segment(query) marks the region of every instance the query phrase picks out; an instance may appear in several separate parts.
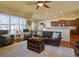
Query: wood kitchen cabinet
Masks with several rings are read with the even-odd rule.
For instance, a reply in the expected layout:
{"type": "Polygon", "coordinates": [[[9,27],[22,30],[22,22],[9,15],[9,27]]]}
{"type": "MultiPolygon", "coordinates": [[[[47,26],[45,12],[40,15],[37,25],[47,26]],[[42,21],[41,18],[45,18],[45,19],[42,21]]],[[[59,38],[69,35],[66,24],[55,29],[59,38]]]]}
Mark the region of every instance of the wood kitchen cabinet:
{"type": "Polygon", "coordinates": [[[60,20],[58,21],[53,21],[51,22],[51,26],[58,26],[63,24],[65,26],[76,26],[77,23],[75,23],[79,21],[73,20],[60,20]]]}

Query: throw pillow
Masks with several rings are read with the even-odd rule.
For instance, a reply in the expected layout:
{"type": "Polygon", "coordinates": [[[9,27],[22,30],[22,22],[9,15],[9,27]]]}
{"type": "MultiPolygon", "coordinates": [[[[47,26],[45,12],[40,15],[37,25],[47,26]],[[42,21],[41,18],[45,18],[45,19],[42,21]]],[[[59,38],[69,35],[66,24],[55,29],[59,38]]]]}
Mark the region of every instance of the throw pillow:
{"type": "Polygon", "coordinates": [[[54,39],[58,39],[58,38],[60,34],[61,33],[55,32],[53,32],[52,38],[54,39]]]}

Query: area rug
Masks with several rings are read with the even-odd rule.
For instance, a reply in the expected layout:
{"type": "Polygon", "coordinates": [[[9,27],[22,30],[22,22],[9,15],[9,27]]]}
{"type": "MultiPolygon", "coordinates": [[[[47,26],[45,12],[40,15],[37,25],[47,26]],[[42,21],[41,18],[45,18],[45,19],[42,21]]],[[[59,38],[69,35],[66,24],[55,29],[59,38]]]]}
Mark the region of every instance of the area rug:
{"type": "Polygon", "coordinates": [[[4,47],[0,48],[0,57],[74,57],[75,56],[74,49],[70,48],[62,47],[58,47],[49,45],[45,45],[45,50],[40,53],[34,52],[36,51],[32,51],[28,49],[27,48],[27,41],[22,41],[24,42],[15,43],[11,45],[4,47]]]}

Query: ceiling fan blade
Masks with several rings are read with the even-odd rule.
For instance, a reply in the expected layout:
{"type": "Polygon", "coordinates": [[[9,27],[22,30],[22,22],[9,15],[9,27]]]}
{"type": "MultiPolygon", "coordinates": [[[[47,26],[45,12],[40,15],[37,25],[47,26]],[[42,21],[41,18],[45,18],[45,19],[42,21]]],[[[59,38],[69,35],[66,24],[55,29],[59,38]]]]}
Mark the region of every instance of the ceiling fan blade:
{"type": "Polygon", "coordinates": [[[47,8],[48,8],[50,7],[45,4],[43,5],[47,8]]]}
{"type": "Polygon", "coordinates": [[[38,9],[40,7],[38,6],[35,8],[38,9]]]}
{"type": "Polygon", "coordinates": [[[50,2],[52,1],[43,1],[46,3],[50,2]]]}
{"type": "Polygon", "coordinates": [[[43,3],[43,1],[37,1],[37,3],[43,3]]]}

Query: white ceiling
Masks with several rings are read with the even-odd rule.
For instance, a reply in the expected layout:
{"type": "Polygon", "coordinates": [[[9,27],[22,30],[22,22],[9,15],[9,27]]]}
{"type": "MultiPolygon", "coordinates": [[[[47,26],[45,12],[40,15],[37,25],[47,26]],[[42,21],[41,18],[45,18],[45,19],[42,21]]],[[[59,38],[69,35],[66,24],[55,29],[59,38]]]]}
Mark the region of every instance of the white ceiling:
{"type": "Polygon", "coordinates": [[[34,9],[35,6],[33,5],[26,5],[27,2],[25,1],[21,1],[17,2],[19,1],[15,2],[16,1],[3,2],[0,1],[0,11],[5,12],[6,12],[18,15],[26,17],[26,16],[31,15],[32,15],[32,13],[34,9]]]}
{"type": "Polygon", "coordinates": [[[25,17],[33,15],[32,16],[32,18],[36,20],[39,19],[53,19],[60,18],[58,19],[63,18],[70,18],[71,17],[72,18],[79,17],[79,1],[54,1],[47,3],[46,4],[51,8],[48,9],[44,7],[40,7],[37,11],[36,8],[35,10],[36,6],[35,4],[28,5],[25,3],[32,3],[35,1],[29,1],[31,2],[26,1],[12,2],[13,1],[9,2],[1,2],[0,0],[0,11],[3,12],[7,12],[13,14],[14,14],[25,17]]]}

